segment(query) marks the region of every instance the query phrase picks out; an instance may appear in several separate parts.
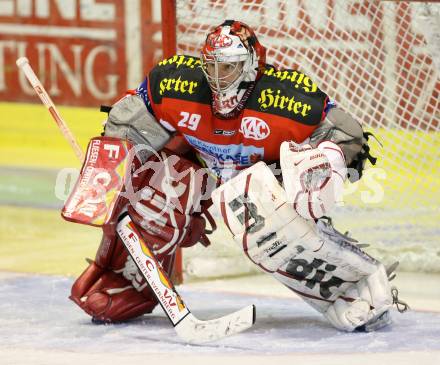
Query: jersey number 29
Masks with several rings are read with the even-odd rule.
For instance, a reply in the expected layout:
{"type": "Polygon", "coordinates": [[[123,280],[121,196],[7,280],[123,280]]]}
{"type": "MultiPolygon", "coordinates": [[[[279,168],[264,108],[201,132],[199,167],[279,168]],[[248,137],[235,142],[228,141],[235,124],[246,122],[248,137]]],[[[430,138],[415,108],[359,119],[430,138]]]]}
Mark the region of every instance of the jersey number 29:
{"type": "Polygon", "coordinates": [[[187,128],[194,131],[196,130],[200,121],[201,117],[201,115],[197,114],[191,114],[187,112],[182,111],[180,114],[181,118],[178,123],[178,126],[181,127],[187,128]]]}

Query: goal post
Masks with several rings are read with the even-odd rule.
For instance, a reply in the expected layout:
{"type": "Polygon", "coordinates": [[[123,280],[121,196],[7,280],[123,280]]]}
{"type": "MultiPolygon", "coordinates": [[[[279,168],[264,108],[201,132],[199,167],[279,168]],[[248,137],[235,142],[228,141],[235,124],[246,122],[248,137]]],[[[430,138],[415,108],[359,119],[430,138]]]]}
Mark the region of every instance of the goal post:
{"type": "MultiPolygon", "coordinates": [[[[208,31],[226,19],[240,20],[254,28],[260,42],[268,49],[267,61],[279,68],[294,68],[306,73],[342,108],[361,122],[366,130],[375,134],[382,145],[371,139],[372,155],[378,158],[377,166],[366,169],[364,178],[357,184],[347,184],[344,205],[336,209],[334,216],[337,228],[350,230],[355,238],[371,245],[370,253],[387,263],[399,260],[403,270],[440,271],[439,238],[438,223],[440,219],[440,168],[439,163],[440,131],[440,4],[436,2],[334,0],[162,0],[164,53],[168,56],[175,53],[197,55],[208,31]]],[[[245,274],[254,270],[231,240],[225,240],[221,227],[210,248],[196,247],[184,251],[183,274],[199,277],[210,277],[245,274]]]]}
{"type": "Polygon", "coordinates": [[[161,15],[162,23],[161,27],[162,33],[162,42],[163,58],[167,58],[172,56],[177,53],[176,32],[176,0],[161,0],[161,15]]]}

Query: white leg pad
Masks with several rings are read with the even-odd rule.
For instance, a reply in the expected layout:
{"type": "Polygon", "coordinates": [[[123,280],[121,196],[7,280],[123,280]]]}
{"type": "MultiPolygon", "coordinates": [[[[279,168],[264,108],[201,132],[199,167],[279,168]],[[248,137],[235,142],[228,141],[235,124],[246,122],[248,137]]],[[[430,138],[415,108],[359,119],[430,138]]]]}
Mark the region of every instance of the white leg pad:
{"type": "Polygon", "coordinates": [[[392,302],[391,292],[386,272],[382,264],[361,250],[349,240],[339,237],[327,226],[305,219],[297,214],[292,205],[288,203],[286,194],[268,167],[261,162],[244,171],[214,191],[212,197],[214,203],[232,234],[235,241],[251,261],[302,297],[308,303],[323,314],[336,328],[346,331],[351,331],[377,318],[391,306],[392,302]]]}

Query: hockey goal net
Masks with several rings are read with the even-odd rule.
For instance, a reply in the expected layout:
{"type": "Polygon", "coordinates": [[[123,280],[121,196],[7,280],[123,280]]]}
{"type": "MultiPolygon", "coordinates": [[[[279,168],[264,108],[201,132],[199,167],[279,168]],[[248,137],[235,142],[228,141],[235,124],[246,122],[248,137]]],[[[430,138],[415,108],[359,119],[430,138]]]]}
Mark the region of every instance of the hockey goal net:
{"type": "MultiPolygon", "coordinates": [[[[440,244],[439,240],[440,204],[440,170],[439,166],[440,126],[440,4],[431,2],[323,0],[306,1],[302,0],[179,0],[161,2],[164,26],[163,43],[165,56],[175,53],[197,55],[209,29],[227,19],[241,20],[253,27],[260,41],[268,49],[267,62],[281,68],[296,68],[308,74],[341,107],[355,116],[364,126],[366,130],[374,133],[383,146],[371,139],[372,155],[378,157],[377,166],[368,168],[361,182],[347,185],[344,205],[336,209],[334,220],[337,228],[350,231],[359,241],[370,244],[369,252],[387,263],[399,260],[403,270],[440,271],[440,244]]],[[[184,275],[196,277],[218,277],[228,275],[240,275],[256,271],[220,226],[210,248],[196,247],[184,251],[183,268],[184,275]]]]}

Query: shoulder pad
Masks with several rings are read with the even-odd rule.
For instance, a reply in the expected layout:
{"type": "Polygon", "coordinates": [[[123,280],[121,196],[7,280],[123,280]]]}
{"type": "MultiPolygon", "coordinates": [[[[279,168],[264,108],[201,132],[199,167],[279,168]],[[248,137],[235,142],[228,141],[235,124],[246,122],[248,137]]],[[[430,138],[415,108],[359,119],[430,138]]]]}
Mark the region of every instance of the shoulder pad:
{"type": "Polygon", "coordinates": [[[200,67],[201,63],[199,58],[183,55],[176,55],[158,63],[151,71],[149,75],[149,81],[152,98],[155,104],[160,104],[163,97],[193,101],[209,104],[210,100],[209,86],[200,67]]]}
{"type": "Polygon", "coordinates": [[[127,139],[135,145],[144,144],[150,147],[155,151],[161,150],[170,139],[170,133],[163,128],[149,112],[141,98],[137,95],[128,95],[115,103],[111,110],[107,121],[105,125],[105,136],[118,138],[127,139]]]}
{"type": "Polygon", "coordinates": [[[257,82],[256,87],[248,103],[248,108],[277,115],[294,120],[303,124],[312,125],[318,125],[324,116],[324,109],[329,97],[317,87],[318,86],[305,74],[295,70],[281,70],[279,71],[268,65],[262,76],[257,82]]]}

